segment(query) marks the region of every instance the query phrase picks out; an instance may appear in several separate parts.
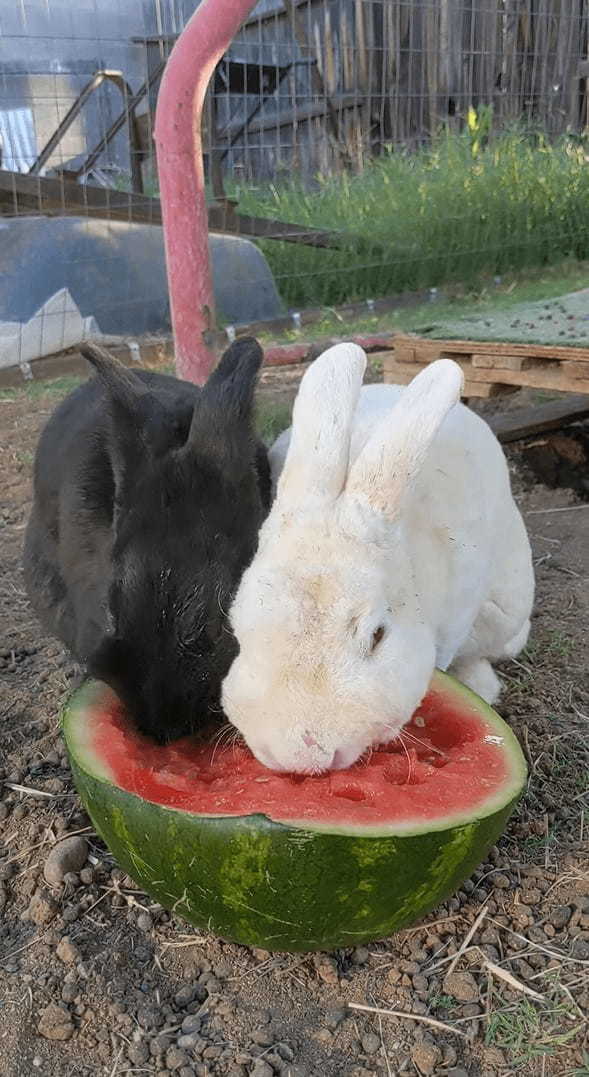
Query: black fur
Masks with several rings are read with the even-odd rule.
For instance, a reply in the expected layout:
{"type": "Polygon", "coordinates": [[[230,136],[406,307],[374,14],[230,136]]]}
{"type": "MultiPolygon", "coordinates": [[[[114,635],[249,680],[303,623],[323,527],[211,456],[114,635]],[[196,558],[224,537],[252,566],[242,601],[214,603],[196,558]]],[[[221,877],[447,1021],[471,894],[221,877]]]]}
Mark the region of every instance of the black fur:
{"type": "Polygon", "coordinates": [[[63,641],[88,674],[112,685],[141,730],[164,742],[194,730],[219,711],[220,685],[238,649],[225,616],[233,593],[256,548],[258,530],[270,503],[270,474],[266,451],[253,432],[253,396],[263,352],[255,340],[245,338],[231,345],[203,389],[172,377],[145,371],[130,371],[95,346],[85,346],[83,353],[99,374],[70,394],[55,411],[41,435],[35,461],[34,500],[25,538],[24,567],[28,595],[46,630],[63,641]]]}

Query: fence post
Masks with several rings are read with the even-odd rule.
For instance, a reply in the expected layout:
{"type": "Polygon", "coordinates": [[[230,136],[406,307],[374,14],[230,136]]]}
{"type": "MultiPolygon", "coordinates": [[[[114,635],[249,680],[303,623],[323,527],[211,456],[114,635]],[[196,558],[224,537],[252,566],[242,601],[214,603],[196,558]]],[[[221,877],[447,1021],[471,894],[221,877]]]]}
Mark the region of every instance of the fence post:
{"type": "Polygon", "coordinates": [[[155,138],[167,268],[177,370],[181,376],[200,385],[204,382],[215,360],[211,345],[214,311],[214,301],[208,245],[208,225],[201,132],[202,109],[208,83],[216,65],[247,15],[255,5],[256,0],[202,0],[175,44],[167,63],[161,82],[156,113],[155,138]]]}

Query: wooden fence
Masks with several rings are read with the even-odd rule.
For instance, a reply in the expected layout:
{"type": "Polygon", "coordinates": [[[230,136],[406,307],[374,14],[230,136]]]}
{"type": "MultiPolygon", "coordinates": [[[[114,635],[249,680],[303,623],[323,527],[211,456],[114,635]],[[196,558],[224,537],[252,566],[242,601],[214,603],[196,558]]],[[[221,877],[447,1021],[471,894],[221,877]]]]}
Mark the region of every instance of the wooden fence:
{"type": "Polygon", "coordinates": [[[261,102],[258,94],[217,93],[216,147],[231,167],[241,168],[249,179],[271,176],[284,169],[313,173],[351,164],[357,168],[388,144],[420,144],[445,127],[460,129],[470,106],[492,105],[494,128],[519,123],[539,128],[551,136],[584,127],[587,121],[587,65],[589,0],[277,0],[245,25],[232,48],[254,64],[276,65],[285,74],[274,92],[261,102]]]}

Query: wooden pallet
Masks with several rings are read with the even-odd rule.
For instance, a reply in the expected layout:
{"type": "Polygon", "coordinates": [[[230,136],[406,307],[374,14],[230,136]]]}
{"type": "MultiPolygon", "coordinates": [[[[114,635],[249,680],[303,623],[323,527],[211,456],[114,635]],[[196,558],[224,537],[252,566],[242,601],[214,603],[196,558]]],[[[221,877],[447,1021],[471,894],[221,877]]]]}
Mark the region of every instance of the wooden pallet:
{"type": "Polygon", "coordinates": [[[564,392],[589,393],[589,349],[561,346],[451,340],[432,340],[401,334],[394,337],[394,351],[386,354],[383,364],[384,382],[406,384],[427,364],[439,358],[452,358],[462,367],[465,377],[464,397],[489,397],[515,391],[524,387],[564,392]]]}

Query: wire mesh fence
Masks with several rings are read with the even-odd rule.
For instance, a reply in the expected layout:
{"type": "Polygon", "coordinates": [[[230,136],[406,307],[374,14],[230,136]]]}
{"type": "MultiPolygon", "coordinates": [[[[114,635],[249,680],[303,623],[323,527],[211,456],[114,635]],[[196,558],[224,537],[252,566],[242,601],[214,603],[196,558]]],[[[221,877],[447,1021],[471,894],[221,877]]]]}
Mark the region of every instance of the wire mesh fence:
{"type": "MultiPolygon", "coordinates": [[[[204,116],[205,154],[214,281],[220,322],[238,324],[276,316],[286,309],[337,304],[588,255],[589,241],[589,175],[587,165],[588,0],[260,0],[213,73],[204,116]]],[[[85,0],[74,7],[68,0],[0,0],[0,366],[18,365],[75,343],[82,335],[137,336],[170,331],[153,126],[159,86],[171,48],[196,5],[194,0],[85,0]]]]}

